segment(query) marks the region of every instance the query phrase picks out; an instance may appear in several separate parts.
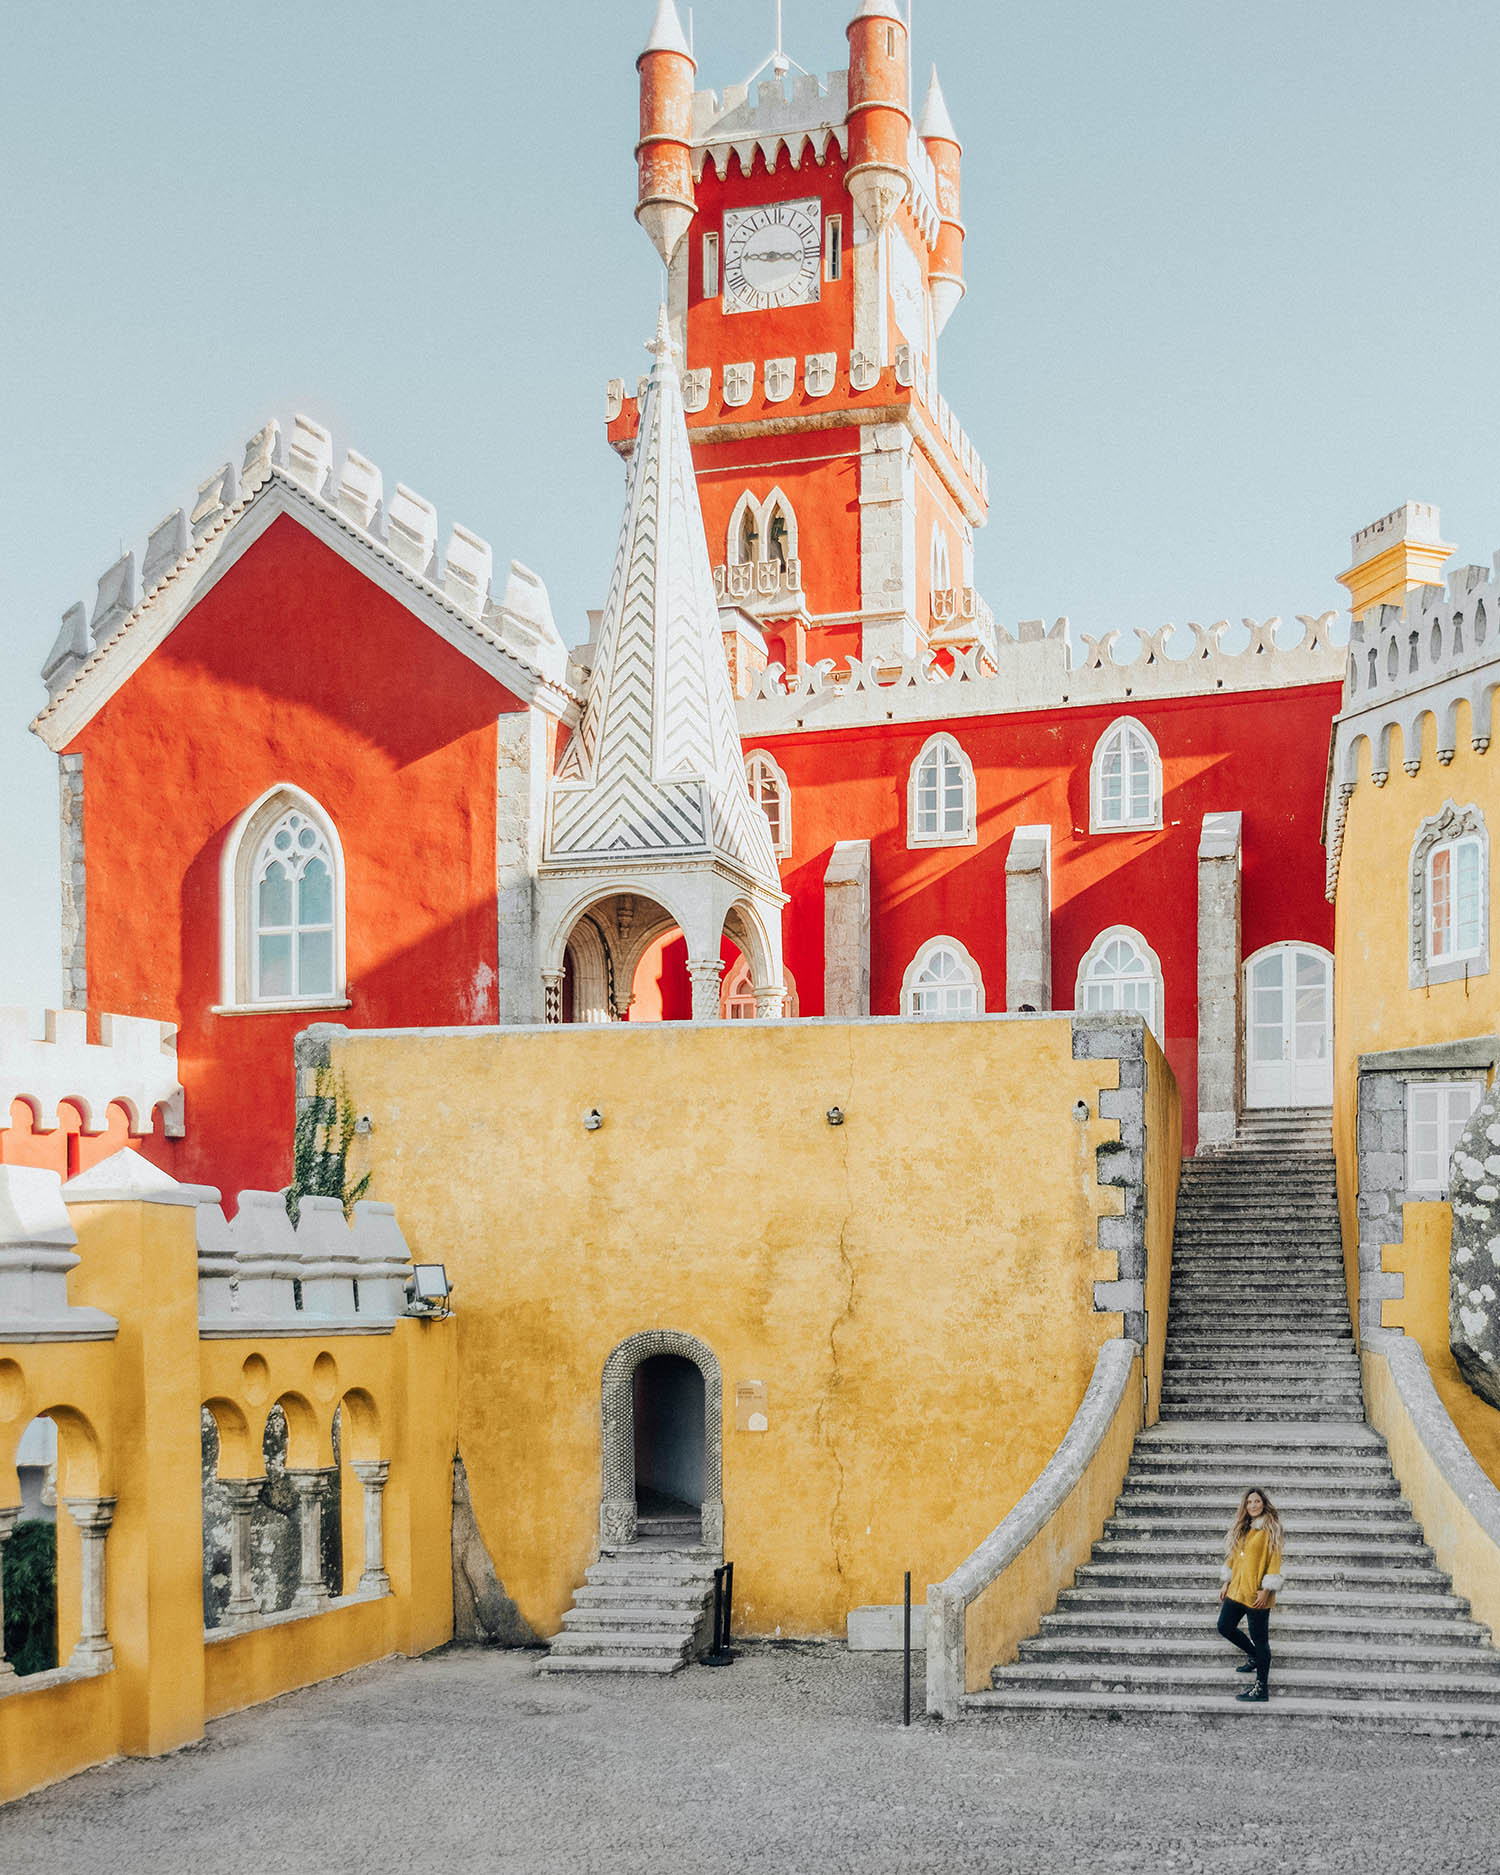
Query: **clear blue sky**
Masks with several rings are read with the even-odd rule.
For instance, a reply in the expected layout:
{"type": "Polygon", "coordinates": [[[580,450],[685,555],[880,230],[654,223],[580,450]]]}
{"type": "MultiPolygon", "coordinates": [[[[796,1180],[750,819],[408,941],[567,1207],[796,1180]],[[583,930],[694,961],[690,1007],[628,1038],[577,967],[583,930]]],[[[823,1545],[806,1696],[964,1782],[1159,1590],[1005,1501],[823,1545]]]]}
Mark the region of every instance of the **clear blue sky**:
{"type": "MultiPolygon", "coordinates": [[[[583,636],[585,608],[603,602],[622,476],[601,435],[604,382],[640,370],[661,274],[633,217],[636,56],[654,1],[394,5],[276,0],[222,8],[81,2],[10,9],[0,90],[4,236],[0,612],[0,1004],[58,997],[55,765],[25,725],[44,696],[36,672],[68,603],[92,599],[96,577],[268,417],[306,410],[402,480],[546,578],[565,637],[583,636]]],[[[1229,7],[1198,0],[1032,0],[1027,6],[916,0],[915,59],[937,62],[965,152],[968,296],[943,337],[943,386],[990,467],[993,519],[979,546],[978,582],[1002,620],[1065,614],[1086,631],[1337,607],[1348,534],[1407,497],[1435,500],[1463,558],[1483,561],[1498,544],[1496,346],[1500,286],[1493,86],[1500,59],[1500,13],[1467,0],[1298,0],[1229,7]]],[[[702,84],[742,81],[771,47],[774,0],[698,0],[694,25],[702,84]]],[[[787,51],[816,72],[843,66],[849,0],[785,0],[787,51]]]]}

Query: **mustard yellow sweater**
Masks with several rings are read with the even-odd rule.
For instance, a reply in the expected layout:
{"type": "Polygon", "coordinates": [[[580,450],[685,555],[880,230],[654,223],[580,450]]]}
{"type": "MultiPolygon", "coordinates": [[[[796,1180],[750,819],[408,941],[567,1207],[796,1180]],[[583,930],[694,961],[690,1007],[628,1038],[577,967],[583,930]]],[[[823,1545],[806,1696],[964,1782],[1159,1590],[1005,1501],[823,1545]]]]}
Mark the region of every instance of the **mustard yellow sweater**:
{"type": "Polygon", "coordinates": [[[1273,1545],[1262,1517],[1254,1521],[1221,1569],[1221,1582],[1225,1584],[1228,1598],[1247,1606],[1253,1605],[1261,1591],[1270,1592],[1274,1606],[1275,1593],[1283,1586],[1281,1550],[1273,1545]]]}

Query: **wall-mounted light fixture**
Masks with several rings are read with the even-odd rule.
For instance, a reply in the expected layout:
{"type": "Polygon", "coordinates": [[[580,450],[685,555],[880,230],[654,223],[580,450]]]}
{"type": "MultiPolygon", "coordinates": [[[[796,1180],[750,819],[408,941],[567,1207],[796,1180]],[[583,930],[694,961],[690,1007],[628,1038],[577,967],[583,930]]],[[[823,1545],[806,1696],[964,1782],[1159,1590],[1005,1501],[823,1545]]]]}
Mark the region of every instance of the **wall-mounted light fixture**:
{"type": "Polygon", "coordinates": [[[593,1131],[599,1130],[604,1123],[604,1117],[601,1111],[595,1107],[587,1110],[583,1116],[583,1124],[586,1130],[593,1131]]]}
{"type": "Polygon", "coordinates": [[[452,1287],[443,1264],[413,1264],[411,1277],[406,1283],[405,1292],[408,1315],[431,1318],[444,1317],[450,1312],[452,1287]]]}
{"type": "Polygon", "coordinates": [[[355,1122],[354,1129],[355,1135],[363,1137],[372,1134],[374,1130],[374,1122],[372,1116],[366,1113],[358,1116],[355,1122]]]}
{"type": "Polygon", "coordinates": [[[1090,1117],[1090,1109],[1088,1103],[1080,1098],[1073,1105],[1073,1117],[1080,1123],[1087,1122],[1090,1117]]]}
{"type": "Polygon", "coordinates": [[[843,1110],[836,1105],[828,1109],[826,1115],[827,1123],[834,1127],[842,1126],[846,1120],[843,1110]]]}

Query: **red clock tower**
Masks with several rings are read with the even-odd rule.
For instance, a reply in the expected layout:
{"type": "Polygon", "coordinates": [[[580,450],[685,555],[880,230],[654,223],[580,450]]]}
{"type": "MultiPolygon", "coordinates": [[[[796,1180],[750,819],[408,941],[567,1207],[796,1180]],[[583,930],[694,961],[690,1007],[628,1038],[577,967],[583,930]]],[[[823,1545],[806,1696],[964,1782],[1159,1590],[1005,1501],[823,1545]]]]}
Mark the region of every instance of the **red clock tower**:
{"type": "MultiPolygon", "coordinates": [[[[820,78],[796,71],[779,51],[761,83],[695,91],[696,66],[672,0],[663,0],[640,61],[639,219],[667,266],[670,326],[681,357],[688,422],[736,687],[746,695],[767,659],[794,671],[823,659],[889,660],[924,648],[991,643],[989,618],[973,595],[972,538],[987,515],[987,473],[939,389],[938,335],[963,294],[960,150],[935,73],[913,126],[907,24],[895,4],[863,0],[848,27],[849,67],[820,78]]],[[[609,396],[609,437],[623,453],[633,447],[638,403],[616,379],[609,396]]]]}

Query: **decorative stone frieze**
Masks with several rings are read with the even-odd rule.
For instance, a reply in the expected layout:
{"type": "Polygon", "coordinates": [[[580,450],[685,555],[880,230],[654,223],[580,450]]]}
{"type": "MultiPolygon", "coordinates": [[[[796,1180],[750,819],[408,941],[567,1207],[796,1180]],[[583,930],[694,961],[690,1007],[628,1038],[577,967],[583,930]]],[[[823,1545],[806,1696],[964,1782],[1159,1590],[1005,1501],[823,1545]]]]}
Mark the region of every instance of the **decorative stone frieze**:
{"type": "Polygon", "coordinates": [[[773,403],[782,402],[791,396],[796,383],[796,359],[791,357],[767,359],[764,364],[765,401],[773,403]]]}
{"type": "Polygon", "coordinates": [[[142,1018],[107,1015],[100,1018],[100,1042],[87,1040],[85,1013],[81,1008],[44,1012],[41,1037],[36,1036],[27,1010],[0,1006],[0,1131],[9,1127],[12,1101],[23,1098],[33,1108],[39,1130],[50,1130],[58,1125],[58,1102],[66,1100],[80,1111],[85,1134],[105,1132],[108,1107],[115,1103],[124,1109],[131,1132],[138,1136],[151,1132],[154,1112],[160,1108],[166,1137],[184,1136],[183,1090],[178,1075],[175,1025],[142,1018]]]}
{"type": "Polygon", "coordinates": [[[811,397],[825,396],[833,390],[837,381],[838,355],[834,351],[806,355],[804,362],[804,387],[807,395],[811,397]]]}
{"type": "Polygon", "coordinates": [[[723,367],[723,402],[733,408],[747,403],[754,387],[755,367],[752,361],[725,363],[723,367]]]}

